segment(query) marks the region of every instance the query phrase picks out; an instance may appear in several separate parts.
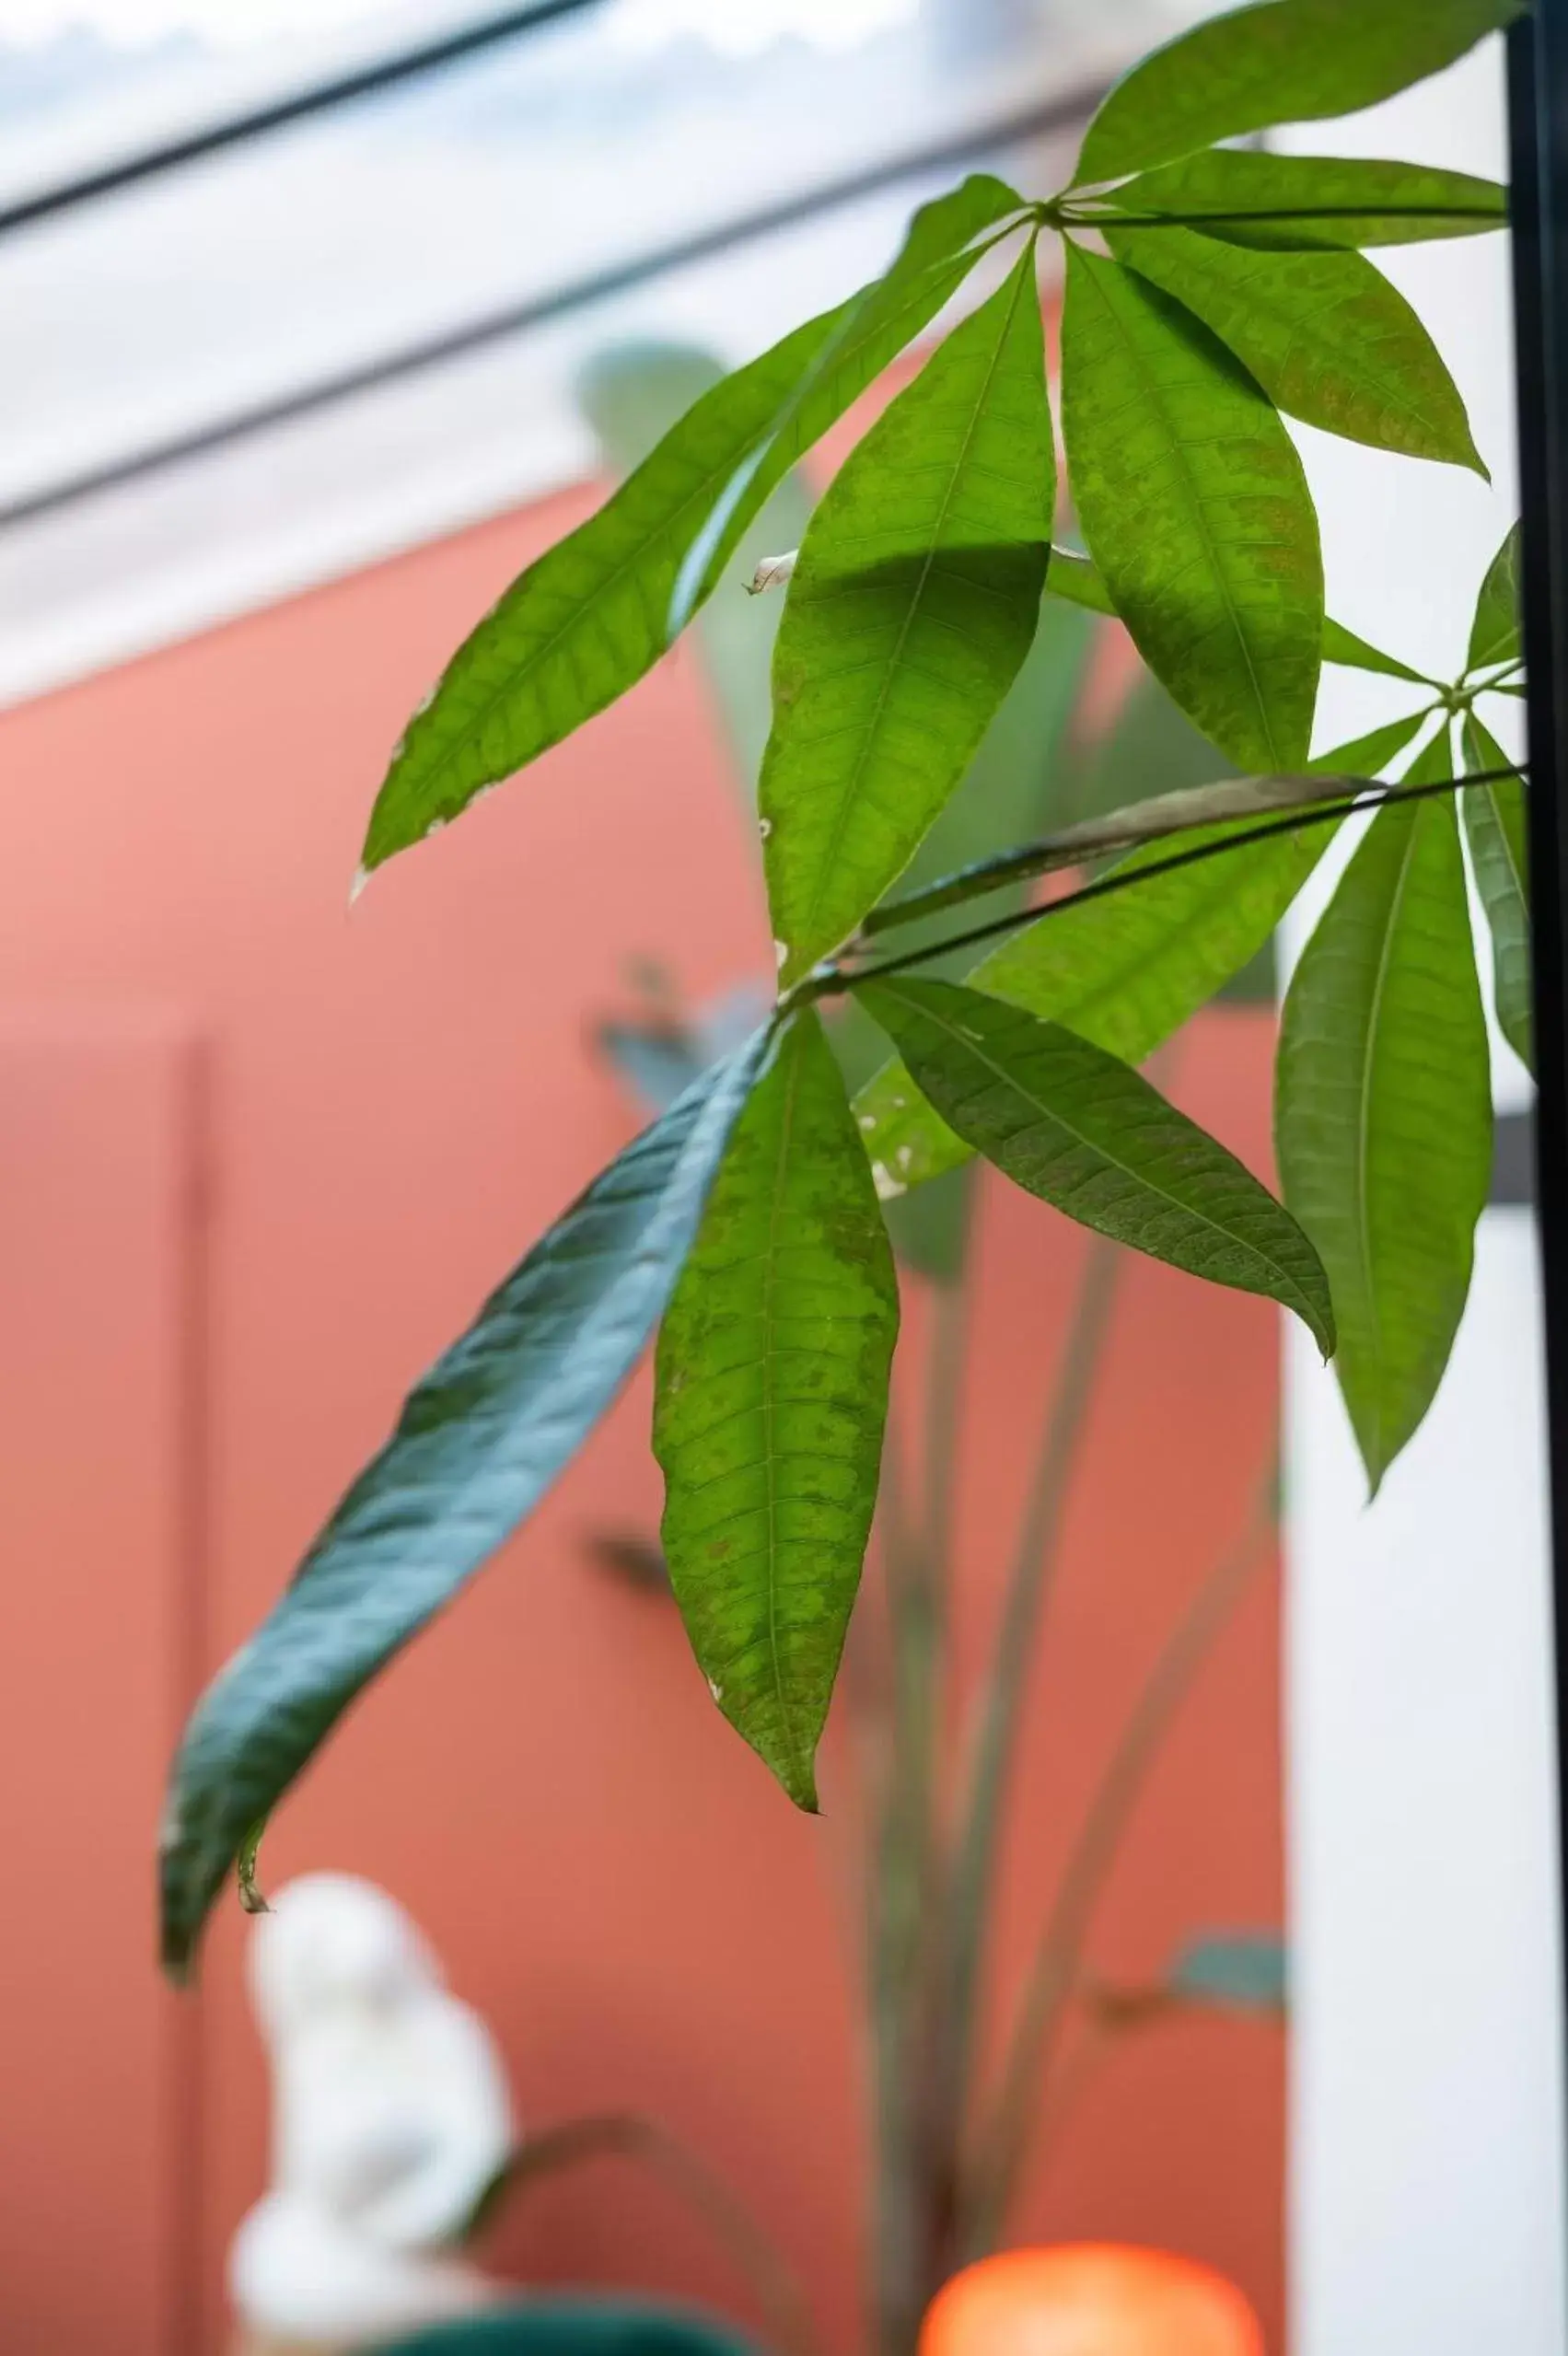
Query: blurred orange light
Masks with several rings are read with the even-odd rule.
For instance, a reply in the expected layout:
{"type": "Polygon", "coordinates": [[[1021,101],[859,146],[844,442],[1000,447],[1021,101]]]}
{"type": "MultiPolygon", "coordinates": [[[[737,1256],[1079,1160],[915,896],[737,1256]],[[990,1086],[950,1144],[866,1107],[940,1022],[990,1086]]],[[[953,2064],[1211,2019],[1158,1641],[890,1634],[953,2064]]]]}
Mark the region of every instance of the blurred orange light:
{"type": "Polygon", "coordinates": [[[1262,2331],[1252,2308],[1236,2286],[1212,2269],[1188,2258],[1151,2249],[1091,2244],[1007,2252],[975,2264],[950,2281],[933,2302],[923,2325],[918,2356],[1265,2356],[1262,2331]]]}

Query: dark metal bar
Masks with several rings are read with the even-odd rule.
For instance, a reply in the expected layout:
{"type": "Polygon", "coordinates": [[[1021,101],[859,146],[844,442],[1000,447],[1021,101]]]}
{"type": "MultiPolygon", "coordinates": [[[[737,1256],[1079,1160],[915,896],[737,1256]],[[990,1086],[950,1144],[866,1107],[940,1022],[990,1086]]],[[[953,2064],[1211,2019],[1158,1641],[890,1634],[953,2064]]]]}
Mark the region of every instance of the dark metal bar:
{"type": "MultiPolygon", "coordinates": [[[[1509,88],[1525,628],[1530,772],[1528,795],[1537,1077],[1536,1191],[1543,1289],[1549,1472],[1552,1524],[1555,1682],[1558,1724],[1560,1843],[1568,1842],[1568,0],[1537,0],[1538,15],[1516,23],[1509,34],[1509,88]]],[[[1559,1849],[1564,1904],[1568,1904],[1568,1846],[1559,1849]]]]}
{"type": "Polygon", "coordinates": [[[903,153],[878,165],[724,223],[521,303],[511,306],[161,442],[0,505],[0,530],[33,520],[387,385],[459,358],[681,268],[793,226],[918,176],[972,162],[1019,141],[1073,128],[1089,116],[1105,93],[1098,83],[950,140],[903,153]]]}
{"type": "Polygon", "coordinates": [[[0,238],[260,137],[432,73],[589,7],[604,5],[602,0],[528,0],[450,32],[393,52],[271,101],[141,150],[93,171],[44,189],[0,208],[0,238]]]}

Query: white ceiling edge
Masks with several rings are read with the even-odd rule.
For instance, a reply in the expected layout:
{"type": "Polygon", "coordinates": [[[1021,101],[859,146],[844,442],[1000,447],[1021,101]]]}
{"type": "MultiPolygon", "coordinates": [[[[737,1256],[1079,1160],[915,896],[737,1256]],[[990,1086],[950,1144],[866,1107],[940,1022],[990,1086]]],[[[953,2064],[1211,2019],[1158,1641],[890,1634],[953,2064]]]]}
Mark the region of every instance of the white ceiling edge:
{"type": "MultiPolygon", "coordinates": [[[[596,450],[574,397],[577,374],[591,356],[629,338],[697,342],[735,366],[883,267],[912,207],[954,179],[947,170],[679,271],[482,352],[366,392],[0,532],[0,706],[13,706],[308,591],[585,481],[595,470],[596,450]]],[[[991,160],[1043,175],[1065,161],[1069,141],[1063,138],[991,160]]]]}

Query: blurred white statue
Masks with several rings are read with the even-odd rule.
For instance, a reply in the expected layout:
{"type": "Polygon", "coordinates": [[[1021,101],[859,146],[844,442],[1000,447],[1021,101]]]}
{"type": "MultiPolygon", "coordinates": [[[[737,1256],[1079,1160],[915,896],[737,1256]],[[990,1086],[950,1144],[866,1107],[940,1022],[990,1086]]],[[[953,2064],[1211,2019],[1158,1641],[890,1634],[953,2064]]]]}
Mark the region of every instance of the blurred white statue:
{"type": "Polygon", "coordinates": [[[237,2314],[260,2348],[355,2348],[478,2308],[494,2295],[486,2280],[454,2253],[454,2242],[516,2144],[509,2101],[498,2058],[484,2023],[447,1990],[435,1957],[407,1915],[379,1887],[350,1876],[318,1873],[288,1884],[255,1924],[249,1955],[250,1992],[272,2066],[273,2111],[272,2188],[242,2223],[230,2249],[229,2287],[237,2314]]]}

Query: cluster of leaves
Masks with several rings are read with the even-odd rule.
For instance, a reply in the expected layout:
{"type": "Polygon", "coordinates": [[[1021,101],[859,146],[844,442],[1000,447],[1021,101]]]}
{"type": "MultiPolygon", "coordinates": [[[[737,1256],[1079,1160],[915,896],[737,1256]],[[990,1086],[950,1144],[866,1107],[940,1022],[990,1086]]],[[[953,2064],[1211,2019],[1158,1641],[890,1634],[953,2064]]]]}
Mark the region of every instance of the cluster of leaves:
{"type": "MultiPolygon", "coordinates": [[[[660,1322],[654,1443],[668,1483],[664,1541],[677,1598],[716,1701],[801,1806],[815,1805],[814,1765],[875,1506],[899,1294],[882,1204],[975,1153],[1084,1225],[1197,1275],[1282,1302],[1333,1353],[1375,1485],[1430,1404],[1463,1304],[1490,1155],[1486,1045],[1446,725],[1379,805],[1292,984],[1279,1062],[1282,1202],[1134,1068],[1268,940],[1341,821],[1422,732],[1419,715],[1314,764],[1309,741],[1324,659],[1416,676],[1327,620],[1317,512],[1281,412],[1390,452],[1481,470],[1459,395],[1423,327],[1365,249],[1500,226],[1504,191],[1446,170],[1236,152],[1234,136],[1363,108],[1446,65],[1516,12],[1521,0],[1265,0],[1200,26],[1134,68],[1094,118],[1070,189],[1040,203],[982,175],[920,212],[886,274],[701,396],[601,511],[524,574],[463,646],[396,751],[366,837],[367,868],[435,831],[634,684],[708,598],[797,459],[981,270],[997,281],[882,412],[809,517],[779,623],[759,820],[780,969],[777,1005],[585,1191],[411,1396],[392,1440],[348,1493],[272,1616],[199,1705],[179,1758],[164,1846],[166,1955],[180,1968],[239,1848],[358,1691],[524,1517],[608,1405],[660,1322]],[[1243,776],[1133,807],[889,902],[1026,662],[1051,593],[1120,615],[1153,673],[1243,776]],[[888,956],[870,946],[889,930],[1111,851],[1122,864],[1066,898],[888,956]],[[1059,487],[1036,279],[1044,236],[1065,243],[1062,419],[1071,495],[1088,556],[1052,548],[1059,487]],[[898,1057],[851,1106],[818,1009],[851,992],[898,1057]],[[918,967],[998,940],[962,981],[918,967]]],[[[1432,707],[1464,725],[1466,832],[1493,934],[1502,1019],[1525,1045],[1520,782],[1474,718],[1475,697],[1516,680],[1518,645],[1506,551],[1483,593],[1469,671],[1432,707]]]]}

